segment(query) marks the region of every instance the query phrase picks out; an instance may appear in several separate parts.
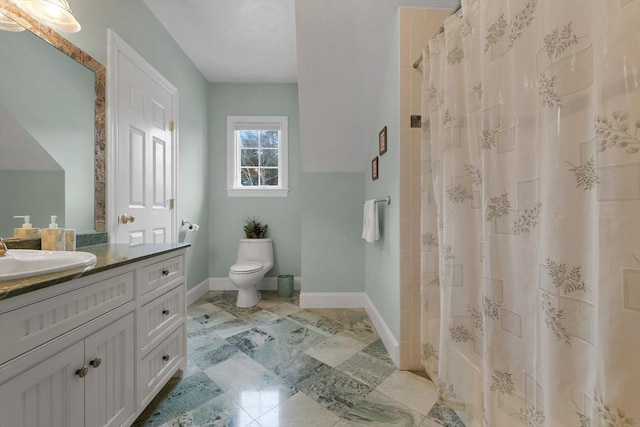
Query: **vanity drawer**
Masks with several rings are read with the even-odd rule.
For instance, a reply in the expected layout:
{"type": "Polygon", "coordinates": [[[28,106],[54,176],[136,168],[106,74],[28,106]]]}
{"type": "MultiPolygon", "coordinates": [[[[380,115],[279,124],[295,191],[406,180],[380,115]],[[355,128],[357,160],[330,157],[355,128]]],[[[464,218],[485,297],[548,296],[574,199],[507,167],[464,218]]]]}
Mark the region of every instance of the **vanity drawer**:
{"type": "Polygon", "coordinates": [[[134,299],[134,273],[131,271],[126,273],[50,298],[38,302],[0,315],[0,364],[51,340],[108,312],[134,299]]]}
{"type": "Polygon", "coordinates": [[[184,327],[181,326],[141,360],[138,376],[141,407],[145,406],[162,386],[180,363],[185,356],[185,346],[184,327]]]}
{"type": "Polygon", "coordinates": [[[141,268],[140,271],[141,276],[140,285],[141,296],[168,283],[184,277],[184,256],[177,256],[141,268]]]}
{"type": "Polygon", "coordinates": [[[141,307],[139,311],[139,346],[144,352],[149,344],[163,332],[175,323],[183,319],[185,313],[184,290],[184,286],[178,286],[141,307]]]}

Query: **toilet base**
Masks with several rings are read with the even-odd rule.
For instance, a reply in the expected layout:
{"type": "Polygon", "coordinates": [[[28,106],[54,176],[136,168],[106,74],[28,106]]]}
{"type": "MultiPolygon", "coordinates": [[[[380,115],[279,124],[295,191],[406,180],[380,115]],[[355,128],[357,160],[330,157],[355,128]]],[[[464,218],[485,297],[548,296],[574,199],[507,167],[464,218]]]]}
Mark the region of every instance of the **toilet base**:
{"type": "Polygon", "coordinates": [[[250,289],[241,289],[238,291],[238,295],[237,299],[236,306],[240,308],[246,308],[255,306],[259,302],[261,298],[261,294],[254,286],[250,289]]]}

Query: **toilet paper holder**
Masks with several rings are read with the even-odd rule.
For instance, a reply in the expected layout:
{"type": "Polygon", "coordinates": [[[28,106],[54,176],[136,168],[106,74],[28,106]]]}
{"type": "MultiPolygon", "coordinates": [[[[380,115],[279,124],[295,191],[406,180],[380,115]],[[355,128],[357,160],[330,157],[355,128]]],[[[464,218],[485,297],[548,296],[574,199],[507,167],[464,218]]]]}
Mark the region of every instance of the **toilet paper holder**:
{"type": "Polygon", "coordinates": [[[181,222],[182,227],[183,226],[187,226],[188,230],[193,231],[197,231],[200,227],[199,225],[183,219],[181,222]]]}

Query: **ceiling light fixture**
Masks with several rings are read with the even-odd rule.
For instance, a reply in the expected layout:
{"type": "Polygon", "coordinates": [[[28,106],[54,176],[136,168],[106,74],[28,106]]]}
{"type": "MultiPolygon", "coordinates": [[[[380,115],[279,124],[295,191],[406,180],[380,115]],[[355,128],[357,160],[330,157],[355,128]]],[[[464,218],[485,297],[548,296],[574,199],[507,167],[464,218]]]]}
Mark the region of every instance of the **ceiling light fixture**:
{"type": "Polygon", "coordinates": [[[0,4],[0,30],[9,31],[15,32],[24,31],[24,27],[21,26],[5,15],[5,10],[0,4]]]}
{"type": "Polygon", "coordinates": [[[33,18],[45,25],[57,31],[66,32],[76,32],[80,31],[81,27],[72,12],[67,0],[13,0],[13,3],[33,18]]]}

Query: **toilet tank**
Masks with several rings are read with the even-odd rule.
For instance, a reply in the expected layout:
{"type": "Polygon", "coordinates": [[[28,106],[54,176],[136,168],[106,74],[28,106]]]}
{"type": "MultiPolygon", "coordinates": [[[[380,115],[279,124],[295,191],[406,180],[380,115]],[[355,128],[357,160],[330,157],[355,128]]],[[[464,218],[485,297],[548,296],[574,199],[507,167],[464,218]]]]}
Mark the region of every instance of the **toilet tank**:
{"type": "Polygon", "coordinates": [[[239,263],[251,261],[259,261],[265,263],[273,263],[273,252],[272,239],[241,239],[239,243],[237,252],[236,263],[239,263]]]}

